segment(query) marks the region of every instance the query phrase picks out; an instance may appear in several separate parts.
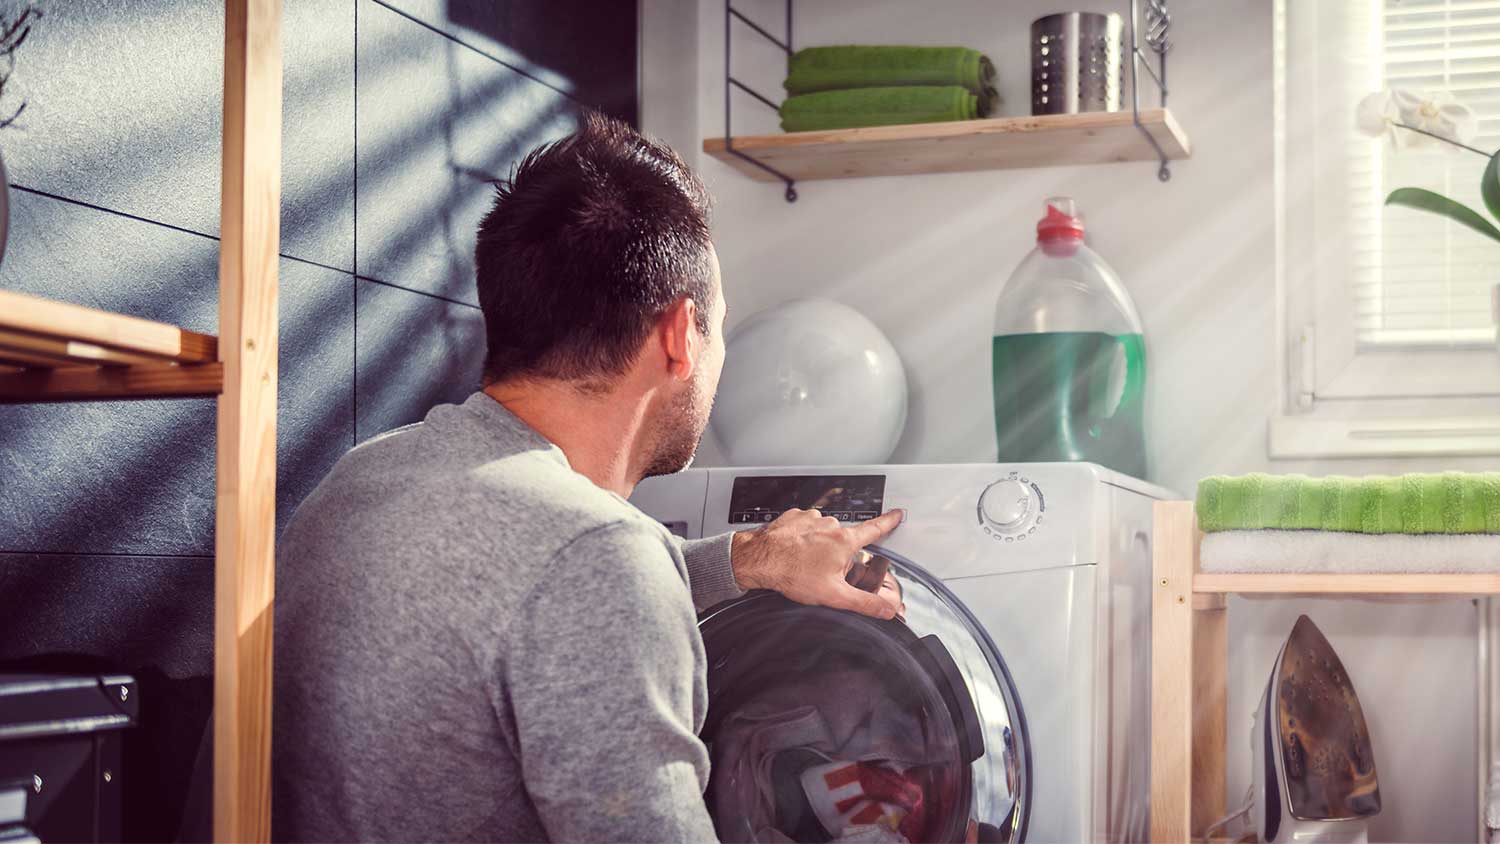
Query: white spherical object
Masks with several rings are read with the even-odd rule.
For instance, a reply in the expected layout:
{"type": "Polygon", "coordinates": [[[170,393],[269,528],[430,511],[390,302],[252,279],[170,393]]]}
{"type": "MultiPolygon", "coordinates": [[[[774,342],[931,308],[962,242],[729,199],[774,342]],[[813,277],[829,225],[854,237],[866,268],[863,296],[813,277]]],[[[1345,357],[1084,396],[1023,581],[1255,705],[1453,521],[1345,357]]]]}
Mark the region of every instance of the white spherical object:
{"type": "Polygon", "coordinates": [[[731,333],[711,425],[734,465],[786,466],[884,463],[895,449],[906,420],[908,391],[904,370],[895,348],[874,323],[853,308],[826,299],[799,299],[754,314],[731,333]]]}

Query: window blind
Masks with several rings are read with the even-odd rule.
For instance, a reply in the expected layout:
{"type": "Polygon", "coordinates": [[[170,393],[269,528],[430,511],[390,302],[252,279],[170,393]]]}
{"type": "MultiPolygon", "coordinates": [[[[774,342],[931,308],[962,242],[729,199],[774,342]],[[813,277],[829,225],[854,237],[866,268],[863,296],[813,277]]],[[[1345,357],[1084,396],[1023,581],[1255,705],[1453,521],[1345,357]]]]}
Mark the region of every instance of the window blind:
{"type": "MultiPolygon", "coordinates": [[[[1351,261],[1354,289],[1356,337],[1363,347],[1435,346],[1440,347],[1486,346],[1495,342],[1489,290],[1500,281],[1500,244],[1436,215],[1382,204],[1390,191],[1400,187],[1421,187],[1441,193],[1484,214],[1478,183],[1486,161],[1478,155],[1435,142],[1429,148],[1396,150],[1351,132],[1351,261]]],[[[1356,6],[1345,54],[1366,63],[1368,88],[1348,93],[1354,97],[1385,88],[1401,88],[1417,92],[1447,91],[1477,114],[1480,128],[1470,145],[1485,150],[1500,148],[1500,0],[1346,0],[1356,6]]]]}

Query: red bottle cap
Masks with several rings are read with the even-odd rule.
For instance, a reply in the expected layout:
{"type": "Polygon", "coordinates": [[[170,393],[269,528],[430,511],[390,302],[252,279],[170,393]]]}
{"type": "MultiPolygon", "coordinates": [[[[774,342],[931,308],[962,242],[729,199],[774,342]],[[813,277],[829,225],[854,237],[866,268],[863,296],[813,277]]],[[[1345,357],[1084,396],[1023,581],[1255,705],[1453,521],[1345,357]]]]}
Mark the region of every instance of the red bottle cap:
{"type": "Polygon", "coordinates": [[[1074,213],[1073,201],[1069,198],[1060,197],[1048,199],[1046,214],[1037,224],[1037,239],[1045,254],[1056,256],[1068,256],[1075,253],[1078,245],[1084,239],[1084,227],[1082,221],[1074,213]]]}

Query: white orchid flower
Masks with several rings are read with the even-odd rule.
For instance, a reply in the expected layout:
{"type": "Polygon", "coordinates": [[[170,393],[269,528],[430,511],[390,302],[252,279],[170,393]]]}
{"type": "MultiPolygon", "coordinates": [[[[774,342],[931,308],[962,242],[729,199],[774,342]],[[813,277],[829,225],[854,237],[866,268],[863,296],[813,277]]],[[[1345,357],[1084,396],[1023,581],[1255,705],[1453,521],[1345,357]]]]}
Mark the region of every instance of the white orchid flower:
{"type": "Polygon", "coordinates": [[[1439,146],[1439,140],[1417,132],[1406,131],[1402,126],[1415,128],[1464,145],[1477,134],[1478,120],[1473,111],[1445,91],[1418,93],[1401,89],[1389,89],[1366,96],[1358,105],[1355,121],[1360,132],[1375,138],[1386,138],[1394,149],[1400,150],[1439,146]]]}

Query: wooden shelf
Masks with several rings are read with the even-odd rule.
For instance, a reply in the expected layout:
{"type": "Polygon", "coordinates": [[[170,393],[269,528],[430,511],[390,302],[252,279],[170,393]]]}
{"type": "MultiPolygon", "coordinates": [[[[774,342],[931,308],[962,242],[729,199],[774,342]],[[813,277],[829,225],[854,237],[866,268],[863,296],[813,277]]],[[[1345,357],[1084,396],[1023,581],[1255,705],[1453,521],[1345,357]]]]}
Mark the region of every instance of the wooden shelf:
{"type": "Polygon", "coordinates": [[[0,289],[0,402],[36,402],[134,398],[212,396],[221,393],[223,379],[216,338],[166,324],[0,289]]]}
{"type": "Polygon", "coordinates": [[[1194,593],[1242,593],[1308,595],[1326,594],[1337,595],[1381,594],[1432,595],[1477,595],[1500,594],[1500,574],[1379,574],[1361,573],[1339,574],[1224,574],[1196,573],[1193,578],[1194,593]]]}
{"type": "MultiPolygon", "coordinates": [[[[1133,123],[1129,112],[1095,113],[1018,117],[737,137],[733,138],[733,148],[797,180],[848,178],[1158,160],[1156,151],[1133,123]]],[[[1142,110],[1141,122],[1171,160],[1190,157],[1190,141],[1167,109],[1142,110]]],[[[703,142],[703,150],[755,180],[774,182],[778,178],[729,152],[724,138],[709,138],[703,142]]]]}

